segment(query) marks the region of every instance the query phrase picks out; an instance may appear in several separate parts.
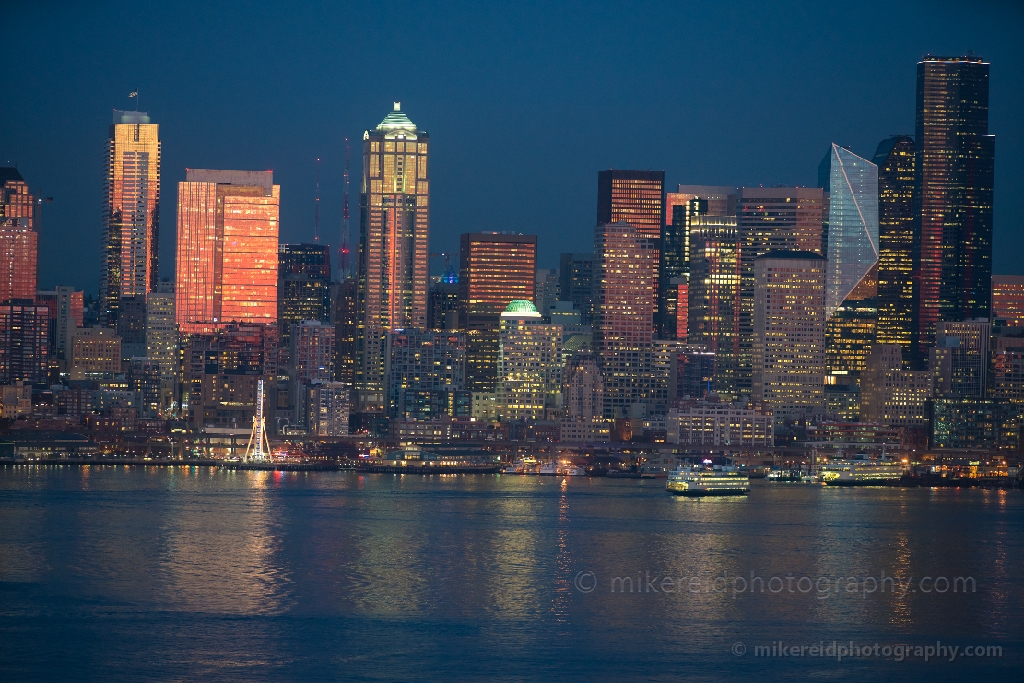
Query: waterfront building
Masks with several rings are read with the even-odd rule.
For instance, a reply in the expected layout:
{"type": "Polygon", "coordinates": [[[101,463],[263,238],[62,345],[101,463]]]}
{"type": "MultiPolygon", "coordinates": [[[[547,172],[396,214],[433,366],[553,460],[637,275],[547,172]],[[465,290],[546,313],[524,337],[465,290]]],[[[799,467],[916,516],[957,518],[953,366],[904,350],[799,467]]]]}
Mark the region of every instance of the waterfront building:
{"type": "Polygon", "coordinates": [[[139,411],[139,417],[146,419],[152,419],[157,418],[162,407],[161,367],[157,362],[145,357],[132,357],[128,364],[128,370],[126,378],[130,390],[136,394],[135,404],[139,411]]]}
{"type": "Polygon", "coordinates": [[[979,57],[969,54],[961,57],[926,56],[917,64],[916,149],[914,202],[918,250],[915,256],[914,269],[917,280],[917,300],[918,354],[923,357],[934,344],[938,323],[989,317],[991,294],[992,216],[995,137],[988,134],[989,82],[989,64],[979,57]]]}
{"type": "Polygon", "coordinates": [[[608,224],[624,221],[634,226],[640,238],[660,240],[662,228],[664,224],[664,171],[612,170],[599,171],[598,183],[597,225],[608,224]]]}
{"type": "Polygon", "coordinates": [[[32,411],[32,386],[31,382],[18,381],[0,386],[0,418],[11,420],[29,416],[32,411]]]}
{"type": "Polygon", "coordinates": [[[741,307],[741,280],[742,274],[741,241],[735,217],[725,216],[697,215],[693,217],[690,229],[690,282],[688,294],[688,332],[686,340],[689,344],[699,346],[714,356],[714,375],[713,390],[728,401],[740,394],[739,370],[741,307]]]}
{"type": "Polygon", "coordinates": [[[114,330],[103,327],[95,326],[86,328],[78,328],[72,334],[70,345],[71,349],[70,380],[97,380],[121,372],[122,362],[121,341],[114,330]]]}
{"type": "Polygon", "coordinates": [[[159,229],[161,169],[161,147],[158,124],[153,123],[146,112],[114,110],[107,143],[107,163],[102,224],[102,254],[99,297],[101,321],[108,327],[115,327],[121,298],[144,295],[156,288],[158,280],[159,229]]]}
{"type": "Polygon", "coordinates": [[[578,443],[607,442],[610,436],[610,423],[603,418],[604,384],[597,359],[593,354],[580,353],[571,355],[564,368],[562,392],[564,411],[564,415],[560,423],[560,441],[578,443]]]}
{"type": "Polygon", "coordinates": [[[49,350],[51,359],[68,359],[68,345],[71,333],[77,328],[83,326],[83,292],[68,286],[57,286],[53,290],[37,291],[35,297],[36,303],[47,307],[50,317],[49,340],[49,350]]]}
{"type": "Polygon", "coordinates": [[[278,317],[282,348],[289,345],[291,327],[304,321],[313,320],[328,323],[330,319],[330,301],[331,263],[329,246],[317,244],[280,244],[278,250],[278,317]]]}
{"type": "Polygon", "coordinates": [[[930,412],[929,449],[996,450],[1021,457],[1021,417],[1019,406],[1009,402],[989,399],[963,398],[936,398],[929,402],[930,412]]]}
{"type": "Polygon", "coordinates": [[[753,375],[753,398],[768,405],[777,419],[798,418],[820,413],[824,405],[825,331],[824,290],[826,259],[818,253],[809,251],[772,251],[755,259],[753,375]]]}
{"type": "Polygon", "coordinates": [[[910,369],[910,363],[903,358],[904,347],[900,344],[878,343],[873,346],[866,358],[864,371],[861,376],[860,407],[860,421],[865,422],[904,427],[924,427],[928,418],[927,405],[933,395],[932,376],[929,371],[910,369]]]}
{"type": "Polygon", "coordinates": [[[175,288],[177,322],[183,334],[208,333],[232,323],[249,324],[278,324],[278,243],[280,186],[273,184],[273,171],[235,171],[186,169],[186,180],[178,185],[178,233],[175,288]]]}
{"type": "Polygon", "coordinates": [[[398,329],[390,331],[388,336],[387,381],[387,412],[390,417],[408,420],[428,420],[441,415],[468,415],[470,411],[470,394],[466,390],[466,334],[454,331],[398,329]]]}
{"type": "Polygon", "coordinates": [[[990,325],[987,318],[960,322],[938,322],[935,347],[930,350],[930,368],[933,376],[935,395],[945,397],[984,398],[986,393],[990,342],[990,325]]]}
{"type": "Polygon", "coordinates": [[[872,161],[878,167],[878,308],[877,341],[881,344],[896,344],[900,346],[905,359],[917,366],[921,365],[911,354],[914,347],[915,317],[913,302],[914,217],[915,148],[913,138],[902,135],[888,138],[879,144],[872,161]]]}
{"type": "Polygon", "coordinates": [[[991,315],[992,321],[1001,320],[1011,327],[1024,327],[1024,276],[1000,275],[992,275],[992,294],[991,315]]]}
{"type": "MultiPolygon", "coordinates": [[[[259,379],[270,387],[273,378],[278,375],[278,328],[276,323],[266,325],[246,324],[230,324],[208,333],[191,335],[183,352],[182,413],[193,429],[202,431],[205,427],[250,429],[256,409],[256,399],[259,379]]],[[[276,403],[268,398],[265,402],[269,426],[276,430],[276,403]]],[[[290,421],[292,416],[287,414],[281,419],[290,421]]]]}
{"type": "Polygon", "coordinates": [[[644,236],[628,222],[619,222],[595,226],[594,311],[593,342],[605,382],[605,396],[604,409],[606,418],[625,417],[643,408],[651,400],[653,391],[652,360],[654,331],[653,318],[657,292],[658,241],[644,236]]]}
{"type": "Polygon", "coordinates": [[[366,130],[363,136],[363,178],[360,199],[360,234],[358,280],[358,309],[361,314],[358,342],[360,362],[356,367],[355,386],[358,410],[379,411],[384,409],[386,336],[390,329],[425,328],[427,323],[429,212],[429,135],[418,127],[403,113],[399,102],[394,102],[394,108],[374,129],[366,130]]]}
{"type": "Polygon", "coordinates": [[[511,301],[500,317],[500,333],[497,395],[502,417],[509,420],[523,420],[534,421],[546,419],[561,408],[562,365],[561,360],[562,326],[554,324],[545,324],[533,303],[524,299],[511,301]]]}
{"type": "Polygon", "coordinates": [[[751,393],[752,368],[754,292],[754,262],[756,258],[772,250],[809,251],[824,255],[824,234],[829,212],[827,196],[822,188],[757,188],[740,188],[738,212],[742,259],[741,276],[740,340],[735,383],[739,394],[751,393]]]}
{"type": "Polygon", "coordinates": [[[29,190],[28,185],[15,167],[0,167],[0,301],[15,299],[32,299],[36,296],[38,264],[38,236],[35,213],[36,200],[29,190]]]}
{"type": "Polygon", "coordinates": [[[769,448],[774,447],[774,418],[770,412],[745,408],[725,403],[696,401],[669,411],[667,421],[666,442],[686,447],[769,448]]]}
{"type": "Polygon", "coordinates": [[[307,435],[321,437],[338,437],[347,436],[349,432],[349,416],[351,385],[344,382],[318,382],[302,386],[302,402],[303,418],[302,423],[306,430],[307,435]]]}
{"type": "Polygon", "coordinates": [[[459,327],[467,332],[467,389],[474,392],[493,393],[497,390],[498,372],[499,333],[501,314],[513,300],[535,301],[537,240],[535,235],[487,233],[468,233],[461,236],[459,281],[461,306],[459,327]]]}
{"type": "Polygon", "coordinates": [[[32,383],[45,382],[48,375],[49,341],[49,308],[44,305],[37,305],[33,298],[7,300],[0,304],[0,383],[9,383],[21,381],[32,383]]]}

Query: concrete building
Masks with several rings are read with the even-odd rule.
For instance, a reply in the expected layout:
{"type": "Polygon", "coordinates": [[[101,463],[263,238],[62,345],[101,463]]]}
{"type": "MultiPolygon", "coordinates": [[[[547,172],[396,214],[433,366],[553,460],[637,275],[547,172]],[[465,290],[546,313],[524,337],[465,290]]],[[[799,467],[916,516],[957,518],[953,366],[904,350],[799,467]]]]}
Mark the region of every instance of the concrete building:
{"type": "Polygon", "coordinates": [[[691,447],[770,448],[774,445],[774,418],[770,412],[762,412],[725,403],[699,401],[670,410],[667,419],[666,440],[670,443],[691,447]]]}
{"type": "Polygon", "coordinates": [[[905,427],[924,427],[928,418],[928,403],[933,395],[931,372],[924,370],[911,370],[908,362],[903,359],[905,347],[901,344],[875,344],[867,356],[865,369],[861,376],[860,407],[859,417],[862,422],[905,427]]]}
{"type": "Polygon", "coordinates": [[[826,258],[814,252],[800,251],[774,251],[755,258],[753,376],[753,399],[767,403],[777,420],[803,417],[821,413],[824,406],[825,343],[824,285],[826,258]]]}
{"type": "Polygon", "coordinates": [[[50,313],[47,306],[36,305],[34,299],[15,299],[0,303],[0,383],[23,381],[33,383],[45,381],[48,375],[50,313]]]}
{"type": "Polygon", "coordinates": [[[554,416],[561,407],[562,365],[561,361],[562,329],[561,325],[545,324],[532,301],[518,300],[511,302],[501,315],[500,326],[497,393],[502,417],[508,420],[544,420],[554,416]]]}
{"type": "Polygon", "coordinates": [[[936,396],[972,398],[981,399],[986,395],[990,339],[990,325],[987,318],[960,322],[939,322],[936,327],[935,346],[930,352],[930,368],[932,372],[936,396]]]}
{"type": "Polygon", "coordinates": [[[397,329],[388,333],[388,353],[386,366],[387,388],[387,412],[390,417],[409,420],[428,420],[441,415],[468,415],[470,410],[470,396],[466,389],[466,334],[457,332],[397,329]]]}
{"type": "Polygon", "coordinates": [[[121,340],[112,329],[99,327],[78,328],[72,333],[71,350],[70,380],[101,379],[105,376],[121,372],[122,363],[121,340]]]}

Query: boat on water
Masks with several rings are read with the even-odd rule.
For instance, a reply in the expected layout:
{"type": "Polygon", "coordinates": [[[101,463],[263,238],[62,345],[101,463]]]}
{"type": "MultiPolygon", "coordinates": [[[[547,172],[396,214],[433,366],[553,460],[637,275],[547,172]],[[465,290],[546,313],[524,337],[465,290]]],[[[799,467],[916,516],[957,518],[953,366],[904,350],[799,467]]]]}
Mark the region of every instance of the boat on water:
{"type": "Polygon", "coordinates": [[[779,483],[786,482],[809,483],[816,483],[818,480],[816,476],[806,471],[800,470],[795,470],[773,469],[767,473],[765,477],[767,481],[779,483]]]}
{"type": "Polygon", "coordinates": [[[584,476],[587,474],[583,468],[573,465],[565,465],[559,469],[558,474],[565,476],[584,476]]]}
{"type": "Polygon", "coordinates": [[[750,491],[749,477],[732,466],[683,465],[677,468],[669,473],[666,485],[666,490],[677,495],[694,496],[744,495],[750,491]]]}
{"type": "Polygon", "coordinates": [[[821,483],[826,485],[847,486],[881,486],[897,484],[905,473],[906,468],[903,463],[895,460],[877,459],[869,459],[862,457],[850,460],[841,460],[821,466],[819,476],[821,483]]]}
{"type": "Polygon", "coordinates": [[[549,461],[542,464],[538,470],[538,474],[546,476],[554,476],[558,474],[558,463],[554,461],[549,461]]]}

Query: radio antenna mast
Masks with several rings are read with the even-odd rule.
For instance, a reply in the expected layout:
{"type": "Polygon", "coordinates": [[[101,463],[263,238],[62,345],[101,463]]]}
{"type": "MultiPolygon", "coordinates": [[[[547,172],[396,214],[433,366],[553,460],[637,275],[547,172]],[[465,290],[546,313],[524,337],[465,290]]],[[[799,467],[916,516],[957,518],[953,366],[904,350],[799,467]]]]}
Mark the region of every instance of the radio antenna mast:
{"type": "Polygon", "coordinates": [[[316,179],[315,202],[314,238],[315,243],[319,243],[319,214],[320,192],[320,159],[316,158],[316,179]]]}
{"type": "Polygon", "coordinates": [[[344,176],[343,217],[341,241],[339,246],[340,276],[343,280],[350,276],[349,267],[349,260],[350,250],[349,245],[350,223],[349,193],[350,191],[350,176],[349,172],[350,160],[350,147],[349,138],[345,137],[345,151],[346,149],[344,176]]]}

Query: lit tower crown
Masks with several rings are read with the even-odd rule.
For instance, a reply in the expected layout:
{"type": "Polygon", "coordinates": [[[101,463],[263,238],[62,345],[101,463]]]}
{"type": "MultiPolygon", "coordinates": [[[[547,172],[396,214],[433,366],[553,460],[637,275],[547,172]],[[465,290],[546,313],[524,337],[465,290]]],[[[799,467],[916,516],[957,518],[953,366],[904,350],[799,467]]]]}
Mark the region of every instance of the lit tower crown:
{"type": "Polygon", "coordinates": [[[415,125],[401,110],[400,103],[395,101],[394,108],[374,129],[365,131],[363,137],[363,173],[360,197],[359,302],[362,315],[360,346],[362,361],[357,369],[356,384],[360,393],[360,407],[368,409],[383,404],[384,340],[387,330],[398,328],[425,329],[427,321],[429,209],[428,149],[430,136],[415,125]]]}

